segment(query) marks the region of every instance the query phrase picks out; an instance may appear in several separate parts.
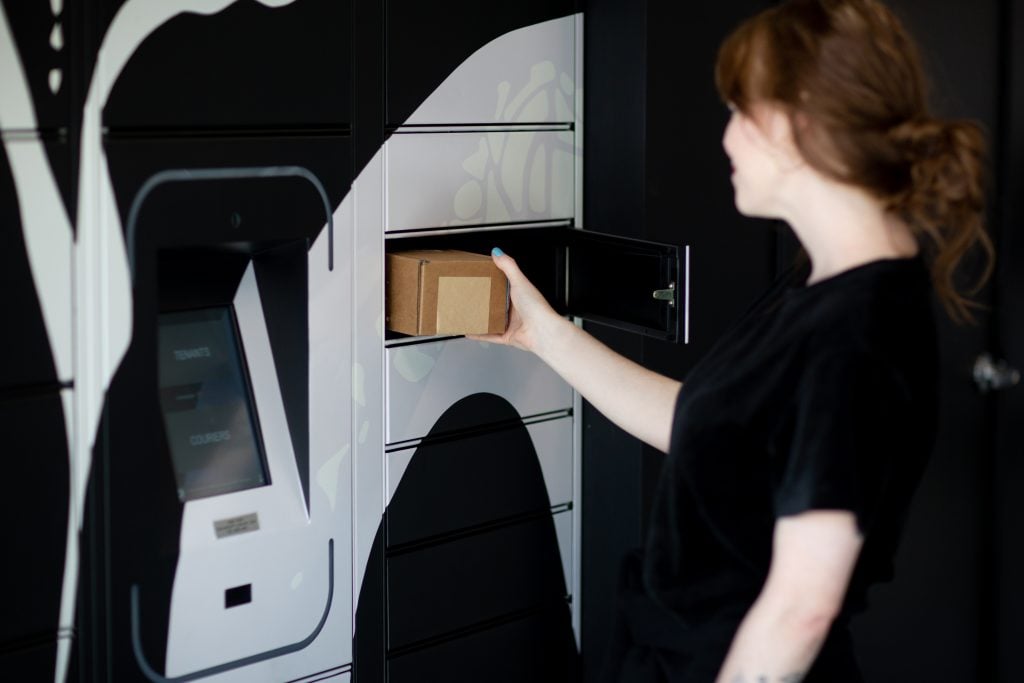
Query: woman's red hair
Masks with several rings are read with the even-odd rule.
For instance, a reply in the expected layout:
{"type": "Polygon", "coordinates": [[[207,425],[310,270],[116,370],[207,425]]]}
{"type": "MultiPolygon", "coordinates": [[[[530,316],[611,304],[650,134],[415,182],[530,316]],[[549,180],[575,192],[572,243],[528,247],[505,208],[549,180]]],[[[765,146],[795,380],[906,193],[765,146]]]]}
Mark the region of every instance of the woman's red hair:
{"type": "Polygon", "coordinates": [[[782,107],[790,116],[796,145],[807,162],[830,178],[865,189],[908,225],[929,258],[935,291],[953,321],[974,321],[969,309],[981,307],[958,291],[954,275],[963,257],[974,244],[982,247],[986,257],[984,271],[967,295],[977,294],[991,275],[995,252],[984,226],[984,135],[976,122],[936,120],[928,111],[926,83],[917,47],[894,14],[876,0],[788,0],[747,20],[728,37],[719,50],[715,79],[722,99],[748,114],[753,104],[761,101],[782,107]]]}

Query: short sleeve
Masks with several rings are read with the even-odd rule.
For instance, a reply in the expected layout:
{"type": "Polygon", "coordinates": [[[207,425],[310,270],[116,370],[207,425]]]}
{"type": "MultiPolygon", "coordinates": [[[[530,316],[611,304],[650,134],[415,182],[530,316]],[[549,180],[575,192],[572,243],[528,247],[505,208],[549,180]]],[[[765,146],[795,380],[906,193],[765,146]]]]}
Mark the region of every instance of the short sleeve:
{"type": "Polygon", "coordinates": [[[793,515],[812,509],[847,510],[855,513],[860,531],[867,532],[873,525],[902,442],[900,430],[906,430],[907,404],[903,387],[894,371],[867,354],[838,352],[819,357],[804,367],[795,398],[788,441],[776,445],[782,464],[774,494],[775,516],[793,515]]]}

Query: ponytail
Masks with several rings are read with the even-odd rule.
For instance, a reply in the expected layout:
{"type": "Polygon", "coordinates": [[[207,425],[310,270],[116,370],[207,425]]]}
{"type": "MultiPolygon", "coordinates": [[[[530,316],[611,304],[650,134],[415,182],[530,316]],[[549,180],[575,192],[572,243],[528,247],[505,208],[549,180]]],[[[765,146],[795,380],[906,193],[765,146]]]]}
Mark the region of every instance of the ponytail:
{"type": "Polygon", "coordinates": [[[976,244],[986,256],[983,271],[974,284],[966,290],[968,297],[977,294],[992,274],[995,252],[984,225],[985,198],[984,175],[985,141],[983,132],[975,122],[926,119],[903,122],[889,131],[889,138],[910,168],[909,186],[885,200],[887,207],[908,225],[929,257],[933,285],[940,301],[951,318],[958,323],[975,322],[970,309],[983,307],[959,292],[955,279],[956,271],[966,253],[976,244]]]}

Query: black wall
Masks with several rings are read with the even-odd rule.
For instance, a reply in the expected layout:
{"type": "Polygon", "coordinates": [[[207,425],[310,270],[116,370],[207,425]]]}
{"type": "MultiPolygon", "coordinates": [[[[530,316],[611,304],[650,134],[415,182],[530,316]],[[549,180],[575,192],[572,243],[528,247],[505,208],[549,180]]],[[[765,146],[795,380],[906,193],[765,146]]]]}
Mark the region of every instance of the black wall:
{"type": "MultiPolygon", "coordinates": [[[[933,108],[939,116],[976,118],[986,129],[993,149],[990,230],[1002,253],[997,279],[978,298],[992,309],[980,313],[977,327],[958,327],[947,321],[938,305],[942,358],[942,425],[932,462],[913,504],[893,583],[874,589],[871,610],[853,625],[860,660],[868,681],[1017,681],[1011,661],[1024,634],[1018,624],[1024,596],[1017,584],[1024,573],[1024,552],[1014,533],[1024,521],[1024,511],[1013,495],[1024,481],[1024,434],[1014,421],[1024,412],[1024,392],[1020,387],[992,396],[979,394],[970,377],[975,358],[987,349],[1024,368],[1024,270],[1024,124],[1024,3],[1014,0],[891,0],[921,45],[933,85],[933,108]]],[[[593,326],[590,330],[616,349],[660,372],[681,379],[727,325],[791,258],[797,244],[785,226],[741,218],[733,208],[727,161],[719,143],[728,114],[714,91],[713,64],[719,43],[737,22],[772,3],[767,0],[684,4],[661,1],[592,0],[585,5],[585,226],[590,229],[691,246],[691,344],[685,347],[615,335],[593,326]]],[[[649,504],[662,456],[627,436],[586,406],[584,412],[583,649],[585,680],[594,680],[608,634],[618,562],[623,550],[642,544],[649,504]]]]}
{"type": "MultiPolygon", "coordinates": [[[[744,218],[734,210],[728,163],[720,144],[728,113],[714,92],[713,67],[718,43],[739,20],[768,5],[762,0],[746,0],[717,4],[593,0],[585,4],[584,228],[691,247],[690,344],[668,344],[591,325],[586,328],[615,350],[665,374],[681,379],[724,329],[773,278],[780,242],[775,223],[744,218]]],[[[596,680],[610,631],[619,562],[625,550],[642,545],[650,500],[663,456],[622,432],[585,404],[583,414],[582,656],[585,681],[596,680]]]]}

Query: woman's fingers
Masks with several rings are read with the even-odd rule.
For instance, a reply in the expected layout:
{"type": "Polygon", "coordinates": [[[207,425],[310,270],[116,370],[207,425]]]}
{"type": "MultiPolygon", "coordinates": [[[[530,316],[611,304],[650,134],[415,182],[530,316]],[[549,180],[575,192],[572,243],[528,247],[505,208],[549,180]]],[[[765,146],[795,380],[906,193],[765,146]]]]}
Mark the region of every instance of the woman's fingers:
{"type": "Polygon", "coordinates": [[[496,343],[505,343],[504,334],[492,333],[490,334],[467,334],[463,336],[467,339],[483,342],[496,343]]]}
{"type": "Polygon", "coordinates": [[[513,258],[504,253],[499,247],[493,247],[491,254],[493,259],[498,268],[502,270],[509,279],[511,284],[518,284],[520,279],[522,278],[522,274],[513,258]]]}
{"type": "Polygon", "coordinates": [[[492,249],[492,258],[499,269],[505,274],[509,281],[510,285],[513,289],[536,291],[536,289],[526,276],[522,272],[518,266],[517,262],[510,256],[505,253],[500,248],[496,247],[492,249]]]}

